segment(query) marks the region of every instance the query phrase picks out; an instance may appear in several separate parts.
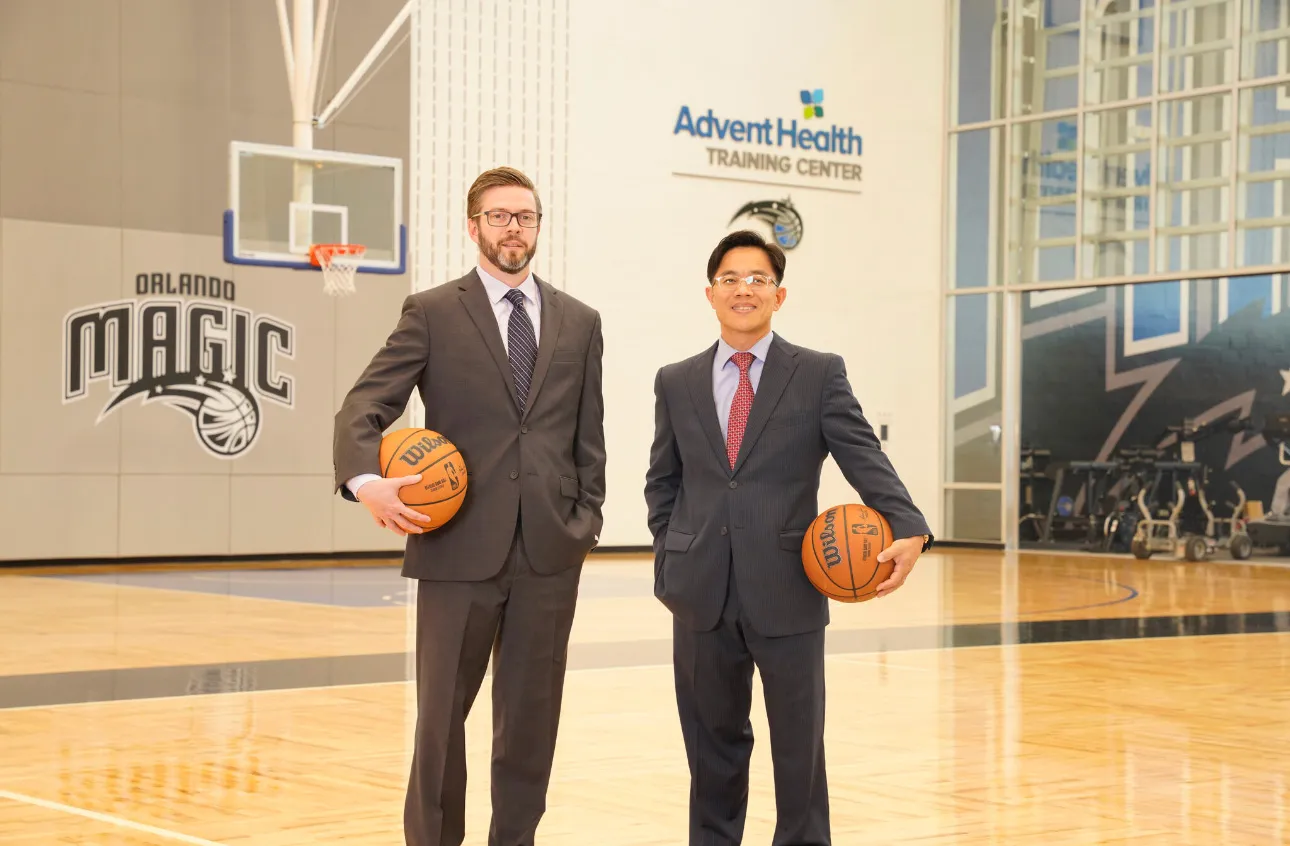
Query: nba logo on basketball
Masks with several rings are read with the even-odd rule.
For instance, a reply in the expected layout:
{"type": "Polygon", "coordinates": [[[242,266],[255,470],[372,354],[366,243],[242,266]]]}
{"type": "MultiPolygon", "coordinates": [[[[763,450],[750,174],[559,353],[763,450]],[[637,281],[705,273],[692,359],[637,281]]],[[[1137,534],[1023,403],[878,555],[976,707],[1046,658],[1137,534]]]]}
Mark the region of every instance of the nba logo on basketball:
{"type": "Polygon", "coordinates": [[[451,461],[443,461],[443,477],[423,486],[428,492],[437,492],[445,487],[454,492],[460,489],[461,485],[456,465],[451,461]]]}
{"type": "Polygon", "coordinates": [[[280,358],[294,359],[294,326],[226,303],[166,299],[118,300],[68,312],[63,321],[63,404],[83,400],[91,383],[106,381],[114,392],[95,422],[100,422],[129,399],[141,396],[143,404],[161,403],[189,415],[197,442],[214,457],[230,459],[243,455],[256,443],[262,425],[262,400],[294,409],[294,382],[279,369],[280,358]]]}

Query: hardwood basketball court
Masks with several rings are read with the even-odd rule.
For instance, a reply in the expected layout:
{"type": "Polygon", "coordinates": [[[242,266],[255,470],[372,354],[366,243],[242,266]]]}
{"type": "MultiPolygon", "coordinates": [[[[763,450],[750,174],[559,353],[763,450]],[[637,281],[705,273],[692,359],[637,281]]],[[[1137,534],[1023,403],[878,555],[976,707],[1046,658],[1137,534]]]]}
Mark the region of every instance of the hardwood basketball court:
{"type": "MultiPolygon", "coordinates": [[[[1186,562],[952,550],[926,555],[904,589],[883,600],[852,606],[836,604],[828,639],[828,754],[835,844],[1278,844],[1290,838],[1290,569],[1270,563],[1186,562]]],[[[8,570],[0,579],[0,717],[0,841],[9,844],[220,844],[226,846],[402,843],[401,814],[413,724],[408,587],[390,562],[8,570]]],[[[539,841],[554,846],[677,844],[685,841],[686,768],[671,686],[669,617],[652,597],[648,558],[597,556],[584,570],[555,773],[539,841]]],[[[487,837],[490,712],[487,681],[468,723],[470,843],[487,837]]],[[[774,807],[764,710],[755,698],[753,775],[746,843],[769,843],[774,807]]]]}

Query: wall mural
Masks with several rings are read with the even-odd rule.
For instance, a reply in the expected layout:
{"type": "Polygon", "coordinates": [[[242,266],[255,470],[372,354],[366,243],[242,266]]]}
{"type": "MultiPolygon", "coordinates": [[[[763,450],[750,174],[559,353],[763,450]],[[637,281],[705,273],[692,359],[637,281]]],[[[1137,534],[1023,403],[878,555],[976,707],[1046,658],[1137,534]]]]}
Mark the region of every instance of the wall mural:
{"type": "Polygon", "coordinates": [[[1147,487],[1146,501],[1166,511],[1177,502],[1177,484],[1184,491],[1183,529],[1204,532],[1205,505],[1220,522],[1245,499],[1258,501],[1264,511],[1285,511],[1290,490],[1290,469],[1281,464],[1279,434],[1266,435],[1290,410],[1290,309],[1284,309],[1286,279],[1279,277],[1140,284],[1121,288],[1082,289],[1028,294],[1023,321],[1022,405],[1023,489],[1022,538],[1031,541],[1068,541],[1113,550],[1130,549],[1139,509],[1130,506],[1138,488],[1147,487]],[[1118,512],[1129,517],[1118,525],[1114,519],[1118,512]]]}

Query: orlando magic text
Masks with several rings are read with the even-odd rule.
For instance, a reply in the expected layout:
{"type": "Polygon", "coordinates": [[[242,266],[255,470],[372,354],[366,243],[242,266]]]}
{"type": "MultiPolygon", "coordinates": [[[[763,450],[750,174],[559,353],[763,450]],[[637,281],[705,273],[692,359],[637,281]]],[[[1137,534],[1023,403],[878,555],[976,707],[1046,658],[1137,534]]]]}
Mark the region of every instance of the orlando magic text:
{"type": "MultiPolygon", "coordinates": [[[[112,394],[98,416],[97,423],[135,396],[146,406],[156,401],[188,415],[196,439],[207,452],[218,458],[237,458],[255,445],[263,423],[261,400],[289,409],[294,407],[294,380],[280,369],[281,361],[295,357],[295,328],[282,320],[227,304],[169,297],[111,301],[68,312],[63,321],[63,403],[71,403],[85,398],[92,383],[107,382],[112,394]]],[[[205,278],[208,295],[231,296],[233,289],[222,280],[181,274],[179,280],[205,278]]]]}

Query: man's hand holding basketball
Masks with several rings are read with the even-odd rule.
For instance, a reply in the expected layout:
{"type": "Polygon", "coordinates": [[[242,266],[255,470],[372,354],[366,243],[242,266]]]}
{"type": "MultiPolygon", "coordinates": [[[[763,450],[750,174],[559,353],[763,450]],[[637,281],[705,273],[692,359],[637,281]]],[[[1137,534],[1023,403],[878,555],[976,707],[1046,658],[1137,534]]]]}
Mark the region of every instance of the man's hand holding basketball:
{"type": "Polygon", "coordinates": [[[876,597],[884,597],[902,586],[921,553],[924,542],[922,536],[901,539],[894,542],[878,555],[878,561],[885,562],[894,560],[894,568],[889,578],[877,587],[876,597]]]}
{"type": "Polygon", "coordinates": [[[415,474],[410,476],[373,479],[362,484],[354,494],[370,511],[377,525],[389,529],[399,535],[420,534],[426,530],[422,527],[431,523],[431,518],[412,509],[402,502],[398,492],[401,487],[421,481],[421,474],[415,474]]]}

